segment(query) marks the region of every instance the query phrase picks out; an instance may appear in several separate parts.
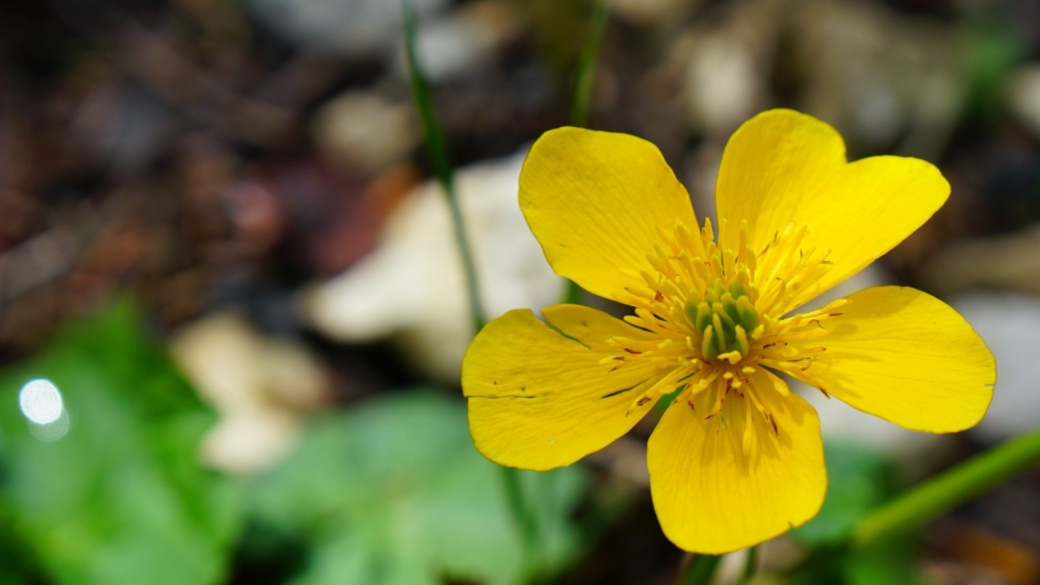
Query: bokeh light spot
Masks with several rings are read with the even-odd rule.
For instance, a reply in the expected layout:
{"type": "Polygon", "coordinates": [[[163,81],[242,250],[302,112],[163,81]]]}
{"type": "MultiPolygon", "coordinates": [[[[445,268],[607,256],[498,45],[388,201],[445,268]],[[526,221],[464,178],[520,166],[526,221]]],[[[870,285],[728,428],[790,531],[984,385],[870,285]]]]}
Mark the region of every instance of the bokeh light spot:
{"type": "Polygon", "coordinates": [[[46,425],[54,422],[61,418],[64,408],[61,394],[57,387],[50,381],[45,379],[35,379],[26,383],[22,388],[19,395],[19,403],[22,413],[30,422],[40,425],[46,425]]]}

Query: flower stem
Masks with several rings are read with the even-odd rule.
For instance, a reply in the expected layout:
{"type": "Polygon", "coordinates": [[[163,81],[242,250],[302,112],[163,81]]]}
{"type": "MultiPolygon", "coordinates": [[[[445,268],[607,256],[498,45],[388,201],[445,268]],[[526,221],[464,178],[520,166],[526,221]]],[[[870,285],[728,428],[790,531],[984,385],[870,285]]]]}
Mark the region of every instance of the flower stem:
{"type": "MultiPolygon", "coordinates": [[[[574,90],[570,106],[568,124],[575,127],[585,127],[587,123],[589,106],[595,70],[601,44],[606,25],[608,13],[608,0],[596,0],[587,30],[586,37],[576,70],[574,90]]],[[[580,304],[582,291],[579,285],[573,281],[568,281],[563,300],[564,304],[580,304]]]]}
{"type": "Polygon", "coordinates": [[[757,560],[757,547],[752,547],[747,550],[744,567],[742,573],[736,583],[736,585],[747,585],[751,580],[755,572],[757,560]]]}
{"type": "Polygon", "coordinates": [[[431,168],[445,192],[451,216],[454,234],[465,277],[472,324],[475,332],[479,332],[484,324],[484,313],[474,261],[454,184],[453,169],[445,140],[434,112],[430,88],[418,56],[416,44],[417,32],[417,18],[412,0],[402,0],[407,58],[412,92],[423,129],[431,168]]]}
{"type": "Polygon", "coordinates": [[[577,66],[574,90],[569,112],[569,125],[577,127],[585,127],[587,123],[589,105],[596,64],[607,20],[608,10],[608,0],[596,0],[588,27],[585,42],[577,66]]]}
{"type": "Polygon", "coordinates": [[[676,582],[676,585],[707,585],[711,582],[721,558],[721,556],[699,554],[694,556],[686,565],[683,571],[676,582]]]}
{"type": "Polygon", "coordinates": [[[524,549],[530,557],[536,551],[537,533],[535,524],[524,499],[521,474],[520,470],[504,466],[500,466],[507,501],[522,538],[524,549]]]}
{"type": "Polygon", "coordinates": [[[931,479],[923,484],[904,493],[860,520],[852,532],[850,544],[851,548],[864,548],[875,542],[911,532],[944,512],[964,503],[973,497],[1031,467],[1040,463],[1040,429],[1018,437],[988,450],[931,479]]]}
{"type": "MultiPolygon", "coordinates": [[[[454,237],[464,272],[474,335],[479,332],[485,324],[482,300],[472,253],[454,184],[453,168],[445,139],[435,116],[430,89],[424,71],[418,57],[416,38],[418,25],[413,0],[402,0],[402,8],[407,59],[412,93],[424,132],[430,165],[446,195],[452,221],[454,237]]],[[[515,523],[522,536],[528,558],[535,548],[537,535],[533,517],[529,514],[524,501],[519,471],[511,468],[501,467],[504,488],[508,504],[515,523]]]]}

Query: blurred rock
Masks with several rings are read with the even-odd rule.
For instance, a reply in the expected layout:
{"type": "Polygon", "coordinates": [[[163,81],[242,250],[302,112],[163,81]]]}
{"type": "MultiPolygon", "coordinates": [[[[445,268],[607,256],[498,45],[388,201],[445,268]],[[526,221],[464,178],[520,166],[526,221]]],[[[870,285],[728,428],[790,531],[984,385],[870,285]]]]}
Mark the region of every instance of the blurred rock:
{"type": "Polygon", "coordinates": [[[997,382],[992,403],[985,418],[970,433],[990,442],[1000,441],[1040,427],[1040,392],[1037,385],[1040,380],[1040,362],[1033,353],[1040,344],[1040,298],[1007,292],[973,292],[952,299],[951,305],[963,315],[983,339],[996,358],[997,368],[997,382]]]}
{"type": "Polygon", "coordinates": [[[645,440],[636,439],[630,436],[623,436],[603,448],[588,455],[584,461],[608,470],[612,477],[618,478],[630,484],[644,488],[648,488],[650,484],[650,478],[647,466],[647,448],[645,440]]]}
{"type": "Polygon", "coordinates": [[[1036,136],[1040,136],[1040,65],[1032,64],[1021,67],[1015,72],[1008,81],[1007,99],[1011,110],[1036,136]]]}
{"type": "Polygon", "coordinates": [[[1040,293],[1040,245],[1040,226],[1016,233],[969,241],[949,246],[920,269],[920,277],[927,289],[941,294],[948,294],[978,287],[1006,288],[1025,292],[1040,293]]]}
{"type": "Polygon", "coordinates": [[[804,93],[798,104],[799,108],[833,124],[841,131],[853,154],[890,150],[895,146],[899,153],[931,159],[941,153],[963,108],[965,97],[956,45],[958,38],[953,28],[938,21],[909,17],[877,4],[842,0],[827,0],[813,3],[792,3],[797,9],[791,12],[795,61],[794,68],[804,83],[804,93]]]}
{"type": "MultiPolygon", "coordinates": [[[[1040,582],[1040,557],[1034,548],[990,526],[981,526],[967,523],[954,518],[943,518],[931,529],[926,546],[942,555],[946,559],[945,563],[926,566],[925,570],[930,580],[938,585],[954,584],[981,585],[988,583],[1014,585],[1033,585],[1040,582]]],[[[1028,499],[1015,503],[1026,506],[1026,510],[1017,509],[1013,511],[1007,509],[1008,501],[1002,500],[998,503],[1003,510],[998,510],[995,515],[999,517],[1003,511],[1019,521],[1012,525],[1020,525],[1023,515],[1028,519],[1035,507],[1033,498],[1029,498],[1031,490],[1022,490],[1028,499]]],[[[1010,486],[1004,485],[997,489],[1007,490],[1010,486]]],[[[1035,530],[1027,530],[1028,534],[1035,534],[1035,530]]]]}
{"type": "Polygon", "coordinates": [[[966,91],[957,57],[958,30],[944,22],[908,16],[875,3],[846,0],[824,0],[808,3],[785,0],[746,0],[718,4],[674,43],[670,58],[685,74],[684,96],[694,126],[723,142],[741,122],[780,100],[835,125],[842,133],[854,157],[886,151],[932,159],[941,154],[966,104],[966,91]]]}
{"type": "Polygon", "coordinates": [[[261,471],[277,461],[294,445],[304,415],[320,406],[329,394],[329,382],[319,363],[303,346],[289,341],[261,336],[241,317],[228,313],[216,313],[184,327],[175,334],[170,347],[177,362],[205,400],[221,414],[220,422],[205,439],[202,456],[210,465],[229,472],[247,474],[261,471]]]}
{"type": "Polygon", "coordinates": [[[724,142],[739,125],[759,111],[765,109],[772,100],[768,86],[770,74],[773,68],[780,23],[779,12],[783,7],[783,0],[749,0],[721,5],[714,14],[679,40],[673,50],[673,58],[682,62],[685,80],[684,94],[694,126],[703,127],[714,137],[724,142]]]}
{"type": "Polygon", "coordinates": [[[413,112],[414,106],[408,96],[394,101],[374,91],[349,91],[328,102],[316,113],[311,124],[312,133],[325,158],[332,164],[349,166],[367,173],[376,173],[397,162],[419,144],[420,134],[413,112]]]}
{"type": "Polygon", "coordinates": [[[660,23],[668,20],[681,18],[703,5],[703,0],[614,0],[609,3],[610,12],[619,17],[636,24],[648,25],[660,23]]]}
{"type": "Polygon", "coordinates": [[[283,235],[285,228],[285,212],[276,195],[262,184],[255,181],[240,181],[221,193],[224,212],[234,230],[235,235],[245,249],[261,252],[271,249],[283,235]]]}
{"type": "Polygon", "coordinates": [[[375,243],[376,236],[387,213],[417,180],[415,170],[408,166],[393,166],[367,179],[354,168],[334,167],[323,160],[308,156],[288,161],[278,161],[258,169],[256,180],[246,186],[270,194],[284,215],[283,251],[296,260],[293,269],[312,275],[328,276],[340,273],[369,251],[375,243]]]}
{"type": "MultiPolygon", "coordinates": [[[[421,62],[428,79],[433,83],[443,82],[469,71],[491,59],[495,50],[518,38],[527,25],[523,14],[511,4],[502,0],[477,0],[465,4],[447,14],[420,24],[417,39],[417,46],[421,62]]],[[[403,45],[398,46],[395,62],[398,75],[404,79],[407,75],[407,64],[403,45]]]]}
{"type": "MultiPolygon", "coordinates": [[[[390,50],[401,41],[401,2],[396,0],[249,0],[245,3],[262,23],[284,39],[299,46],[338,53],[347,56],[369,56],[390,50]]],[[[447,4],[447,0],[415,0],[415,5],[420,18],[436,12],[447,4]]]]}
{"type": "Polygon", "coordinates": [[[70,125],[70,134],[80,142],[80,146],[99,162],[103,163],[116,175],[122,177],[142,171],[159,156],[168,138],[172,124],[169,113],[145,92],[115,84],[98,86],[92,89],[77,106],[70,125]]]}
{"type": "MultiPolygon", "coordinates": [[[[338,278],[315,285],[300,298],[305,318],[321,333],[343,342],[360,343],[393,336],[409,359],[429,375],[443,381],[457,383],[461,359],[472,336],[463,276],[446,200],[439,186],[430,181],[409,195],[386,222],[378,248],[338,278]]],[[[487,317],[494,317],[510,309],[522,307],[540,308],[558,302],[563,292],[563,281],[553,273],[520,212],[517,200],[518,178],[525,151],[503,159],[480,163],[457,171],[456,186],[472,247],[487,317]]]]}
{"type": "Polygon", "coordinates": [[[717,212],[715,200],[715,188],[725,143],[717,140],[705,141],[705,142],[689,153],[683,162],[682,171],[683,182],[687,187],[698,218],[710,217],[717,224],[717,212]]]}

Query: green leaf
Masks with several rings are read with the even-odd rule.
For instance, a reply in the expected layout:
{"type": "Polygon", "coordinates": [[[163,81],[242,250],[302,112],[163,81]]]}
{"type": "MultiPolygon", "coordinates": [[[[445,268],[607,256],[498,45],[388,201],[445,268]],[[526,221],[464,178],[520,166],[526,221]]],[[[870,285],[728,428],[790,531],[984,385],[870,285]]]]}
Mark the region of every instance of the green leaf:
{"type": "Polygon", "coordinates": [[[918,548],[916,540],[910,537],[902,537],[878,543],[868,548],[852,550],[840,547],[823,547],[813,550],[808,558],[791,572],[783,582],[793,585],[874,585],[882,583],[886,585],[918,585],[926,583],[917,564],[918,548]]]}
{"type": "Polygon", "coordinates": [[[238,532],[240,513],[238,489],[229,480],[199,466],[198,441],[215,419],[166,356],[143,329],[141,315],[127,302],[114,304],[95,317],[71,325],[59,332],[46,352],[31,361],[0,373],[0,518],[11,518],[11,538],[31,553],[38,570],[55,583],[139,584],[147,575],[147,583],[180,585],[222,582],[231,545],[238,532]],[[20,391],[28,381],[42,377],[58,387],[65,410],[56,423],[40,425],[30,422],[19,406],[20,391]]]}
{"type": "Polygon", "coordinates": [[[825,442],[825,453],[828,475],[828,491],[824,505],[816,518],[790,533],[792,537],[803,544],[816,547],[806,563],[797,569],[790,580],[793,585],[873,585],[879,583],[895,585],[915,585],[922,582],[918,576],[916,543],[913,539],[901,538],[864,550],[847,550],[846,540],[859,520],[895,494],[898,487],[898,475],[895,463],[889,456],[861,444],[841,440],[825,442]]]}
{"type": "Polygon", "coordinates": [[[537,559],[523,559],[524,545],[509,509],[499,469],[476,452],[467,431],[465,406],[459,401],[428,392],[414,391],[395,395],[349,412],[331,415],[313,425],[294,454],[254,485],[250,506],[258,524],[276,532],[309,539],[313,545],[305,568],[292,583],[299,585],[362,583],[376,585],[437,584],[447,577],[505,584],[523,582],[534,573],[545,575],[562,569],[581,549],[581,533],[569,515],[587,487],[586,477],[577,466],[546,473],[522,474],[528,507],[538,518],[540,550],[537,559]]]}
{"type": "Polygon", "coordinates": [[[790,534],[797,540],[808,545],[822,545],[835,544],[845,539],[856,523],[864,514],[895,493],[897,474],[894,462],[886,455],[859,444],[840,441],[827,441],[824,447],[828,474],[828,491],[822,508],[815,518],[790,534]]]}
{"type": "Polygon", "coordinates": [[[869,549],[850,554],[843,564],[841,570],[843,581],[849,585],[874,585],[882,583],[886,585],[917,585],[923,582],[916,565],[918,548],[914,540],[903,537],[882,543],[869,549]]]}

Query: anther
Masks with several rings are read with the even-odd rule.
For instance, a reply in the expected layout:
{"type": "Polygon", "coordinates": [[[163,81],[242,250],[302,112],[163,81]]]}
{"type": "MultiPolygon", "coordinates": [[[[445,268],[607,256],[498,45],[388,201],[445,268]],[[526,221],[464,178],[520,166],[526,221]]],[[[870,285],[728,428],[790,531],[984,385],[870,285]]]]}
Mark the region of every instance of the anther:
{"type": "Polygon", "coordinates": [[[750,352],[750,346],[744,328],[740,325],[735,326],[736,341],[740,350],[741,354],[746,355],[750,352]]]}
{"type": "Polygon", "coordinates": [[[718,353],[715,348],[713,341],[714,331],[713,326],[709,325],[704,331],[703,333],[701,350],[704,358],[710,361],[714,361],[718,357],[718,353]]]}

